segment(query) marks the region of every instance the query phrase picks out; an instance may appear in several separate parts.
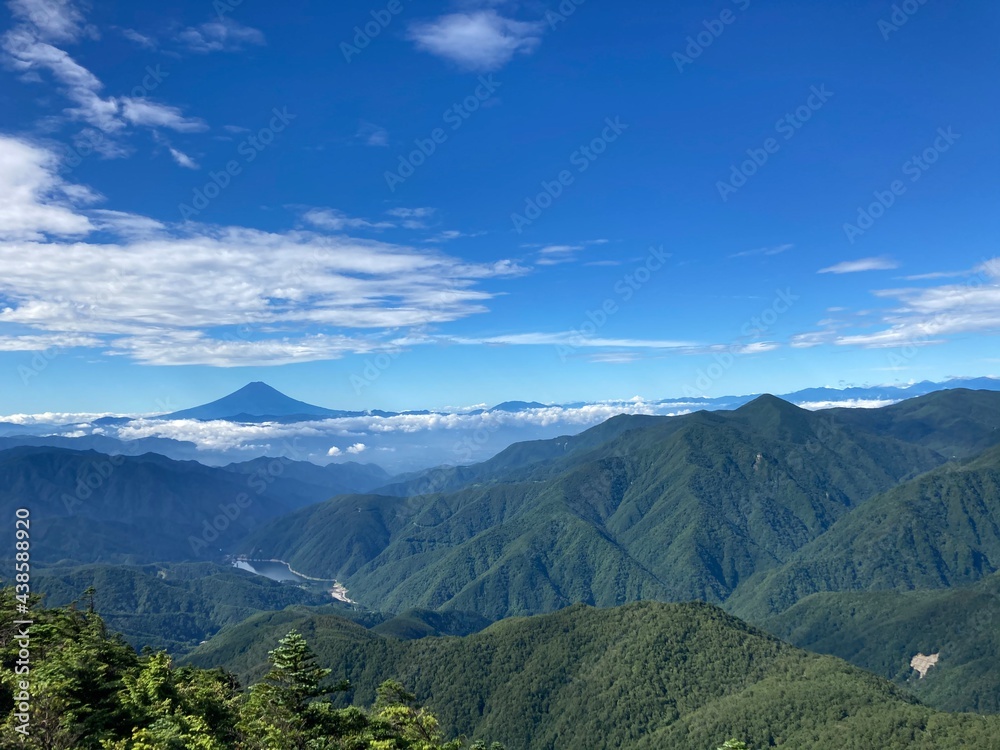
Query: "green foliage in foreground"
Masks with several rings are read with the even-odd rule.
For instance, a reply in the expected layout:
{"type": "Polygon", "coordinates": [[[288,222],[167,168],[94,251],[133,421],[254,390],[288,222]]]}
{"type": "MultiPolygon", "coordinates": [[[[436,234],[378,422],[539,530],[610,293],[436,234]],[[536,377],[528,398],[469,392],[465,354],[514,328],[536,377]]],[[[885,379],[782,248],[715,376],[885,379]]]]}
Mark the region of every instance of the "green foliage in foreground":
{"type": "Polygon", "coordinates": [[[383,680],[395,677],[423,696],[447,735],[488,736],[520,750],[619,750],[711,750],[730,737],[752,748],[782,747],[797,750],[948,750],[961,747],[1000,748],[1000,717],[942,713],[924,705],[889,682],[830,657],[806,653],[745,624],[711,605],[643,602],[605,610],[576,605],[552,614],[501,621],[474,635],[403,641],[384,637],[342,619],[298,609],[258,616],[224,631],[186,658],[200,666],[222,665],[253,681],[269,669],[266,645],[293,628],[306,635],[320,663],[335,678],[349,678],[354,690],[340,696],[341,704],[371,705],[383,680]]]}
{"type": "MultiPolygon", "coordinates": [[[[445,741],[435,716],[415,704],[415,698],[392,680],[382,684],[373,708],[337,708],[327,699],[330,693],[348,689],[347,683],[325,684],[330,670],[320,667],[302,635],[290,631],[269,654],[270,669],[263,680],[242,693],[237,682],[222,670],[174,666],[166,652],[146,652],[140,656],[116,634],[109,633],[99,615],[74,609],[39,609],[35,600],[30,631],[30,673],[18,676],[14,669],[20,647],[12,589],[0,589],[0,747],[34,750],[459,750],[468,746],[463,739],[445,741]],[[28,681],[29,723],[25,733],[14,700],[23,701],[21,681],[28,681]]],[[[482,742],[471,745],[473,749],[488,750],[482,742]]],[[[495,744],[489,750],[503,750],[495,744]]]]}

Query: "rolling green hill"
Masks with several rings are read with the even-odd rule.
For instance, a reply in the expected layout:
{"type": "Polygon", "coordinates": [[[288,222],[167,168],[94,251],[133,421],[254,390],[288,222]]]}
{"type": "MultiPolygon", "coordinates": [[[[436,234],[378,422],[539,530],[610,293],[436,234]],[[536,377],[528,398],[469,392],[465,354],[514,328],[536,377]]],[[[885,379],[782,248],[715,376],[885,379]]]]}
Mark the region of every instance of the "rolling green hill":
{"type": "Polygon", "coordinates": [[[809,596],[763,624],[770,632],[804,649],[837,656],[898,683],[939,709],[1000,713],[1000,627],[1000,573],[969,586],[950,589],[903,592],[820,593],[809,596]],[[910,666],[910,659],[918,653],[939,655],[939,660],[922,679],[910,666]]]}
{"type": "Polygon", "coordinates": [[[1000,401],[989,391],[977,391],[965,389],[953,389],[934,392],[917,398],[909,399],[881,409],[857,409],[835,408],[826,412],[833,421],[852,428],[857,428],[895,438],[935,450],[947,459],[972,457],[1000,443],[1000,401]]]}
{"type": "Polygon", "coordinates": [[[33,572],[33,587],[46,593],[46,606],[58,607],[79,600],[81,606],[89,606],[91,600],[83,593],[90,587],[94,588],[93,602],[95,610],[112,629],[125,635],[129,643],[139,650],[146,646],[178,654],[186,652],[227,625],[236,624],[259,612],[280,609],[292,605],[327,605],[332,609],[336,606],[327,595],[284,584],[236,568],[210,563],[179,563],[136,566],[94,564],[81,566],[36,568],[33,572]]]}
{"type": "Polygon", "coordinates": [[[902,590],[945,587],[972,583],[1000,569],[1000,447],[994,447],[975,459],[951,463],[899,486],[857,508],[775,570],[762,572],[745,582],[726,604],[728,610],[756,621],[782,611],[809,594],[822,591],[902,590]]]}
{"type": "Polygon", "coordinates": [[[860,750],[904,748],[1000,748],[1000,718],[940,713],[924,706],[888,682],[831,657],[812,655],[783,643],[707,604],[666,604],[643,602],[605,610],[578,605],[548,615],[504,620],[472,636],[401,641],[383,637],[340,618],[294,609],[258,616],[221,633],[189,655],[188,662],[202,666],[223,665],[250,680],[264,672],[267,652],[292,627],[302,632],[334,679],[349,677],[355,689],[346,698],[365,705],[382,679],[396,677],[425,700],[447,733],[489,737],[524,750],[565,747],[598,750],[614,748],[697,750],[717,747],[725,737],[740,737],[753,748],[773,747],[860,750]]]}

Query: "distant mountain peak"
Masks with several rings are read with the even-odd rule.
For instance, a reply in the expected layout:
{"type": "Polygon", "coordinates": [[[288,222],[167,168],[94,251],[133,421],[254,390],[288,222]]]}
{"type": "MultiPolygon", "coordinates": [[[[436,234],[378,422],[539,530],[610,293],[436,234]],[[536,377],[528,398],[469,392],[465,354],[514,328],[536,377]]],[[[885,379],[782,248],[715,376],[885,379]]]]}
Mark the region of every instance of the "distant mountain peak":
{"type": "Polygon", "coordinates": [[[534,401],[530,402],[520,401],[506,401],[495,406],[488,410],[491,412],[499,411],[508,412],[519,412],[534,409],[538,409],[547,408],[547,405],[534,401]]]}
{"type": "Polygon", "coordinates": [[[771,394],[763,394],[737,409],[732,413],[744,419],[754,430],[764,434],[782,438],[801,439],[812,435],[813,413],[771,394]]]}
{"type": "Polygon", "coordinates": [[[222,420],[237,417],[282,417],[286,416],[321,417],[335,416],[339,412],[293,399],[264,382],[254,381],[226,396],[210,403],[165,415],[160,418],[172,419],[222,420]]]}

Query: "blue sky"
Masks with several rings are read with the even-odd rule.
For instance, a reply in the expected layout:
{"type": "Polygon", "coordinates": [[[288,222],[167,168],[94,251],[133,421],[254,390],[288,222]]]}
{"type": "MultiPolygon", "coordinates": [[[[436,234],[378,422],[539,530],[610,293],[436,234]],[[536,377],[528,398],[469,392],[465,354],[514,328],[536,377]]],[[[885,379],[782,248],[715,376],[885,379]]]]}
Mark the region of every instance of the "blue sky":
{"type": "Polygon", "coordinates": [[[159,4],[10,0],[3,15],[0,70],[0,414],[58,411],[157,412],[210,400],[255,379],[302,399],[338,408],[429,408],[529,399],[545,402],[739,393],[996,374],[1000,312],[997,189],[999,108],[988,87],[1000,71],[1000,13],[994,3],[736,1],[614,4],[599,1],[289,4],[228,0],[159,4]]]}

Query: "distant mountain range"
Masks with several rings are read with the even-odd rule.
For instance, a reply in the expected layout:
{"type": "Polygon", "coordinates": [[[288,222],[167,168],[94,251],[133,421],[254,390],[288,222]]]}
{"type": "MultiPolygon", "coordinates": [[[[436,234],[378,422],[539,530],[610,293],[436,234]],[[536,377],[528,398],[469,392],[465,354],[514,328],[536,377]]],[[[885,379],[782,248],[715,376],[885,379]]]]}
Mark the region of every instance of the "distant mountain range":
{"type": "MultiPolygon", "coordinates": [[[[510,445],[573,435],[619,414],[671,415],[704,410],[735,410],[758,396],[738,396],[552,404],[535,401],[507,401],[491,407],[444,413],[427,411],[336,410],[292,399],[264,383],[254,382],[214,402],[158,416],[111,416],[63,422],[33,418],[0,422],[0,449],[22,446],[51,446],[127,455],[155,452],[180,460],[222,465],[256,456],[275,455],[319,464],[355,460],[360,454],[397,475],[438,465],[469,466],[490,458],[510,445]]],[[[1000,391],[1000,378],[974,378],[935,383],[925,382],[906,387],[892,386],[848,389],[812,388],[784,395],[783,400],[811,409],[837,407],[880,406],[932,392],[959,388],[1000,391]]]]}
{"type": "MultiPolygon", "coordinates": [[[[777,569],[810,542],[820,546],[825,535],[869,514],[879,514],[899,485],[950,460],[1000,443],[1000,393],[949,389],[883,408],[812,412],[766,395],[734,411],[700,412],[674,417],[620,416],[573,437],[514,445],[482,465],[426,472],[371,495],[341,497],[282,516],[250,534],[238,549],[247,555],[285,560],[307,575],[344,580],[361,602],[393,609],[420,607],[476,611],[492,619],[545,612],[580,600],[606,607],[637,599],[724,601],[755,573],[777,569]],[[887,498],[876,507],[867,501],[876,496],[887,498]]],[[[970,581],[1000,565],[1000,556],[980,533],[979,561],[958,580],[970,581]]],[[[872,522],[856,523],[860,540],[872,522]]]]}
{"type": "MultiPolygon", "coordinates": [[[[292,625],[305,632],[326,665],[356,684],[354,698],[367,703],[380,678],[403,677],[456,732],[477,731],[521,747],[557,747],[576,730],[564,722],[577,709],[602,717],[607,746],[695,747],[735,726],[762,746],[815,747],[816,737],[838,738],[846,716],[871,718],[852,747],[866,748],[882,730],[891,747],[943,747],[951,729],[970,742],[985,723],[933,713],[899,689],[838,662],[809,657],[734,619],[740,616],[803,647],[839,656],[915,692],[937,708],[1000,712],[1000,660],[994,619],[1000,608],[1000,391],[952,388],[876,408],[805,409],[774,396],[762,395],[734,409],[700,410],[670,416],[618,415],[574,435],[514,443],[484,461],[392,476],[372,464],[307,462],[261,457],[217,467],[155,455],[117,456],[45,446],[0,449],[0,514],[32,508],[33,574],[58,602],[74,601],[90,585],[99,589],[94,602],[132,642],[165,646],[199,664],[226,665],[246,678],[258,678],[268,650],[292,625]],[[345,585],[354,607],[218,566],[233,555],[284,561],[301,574],[345,585]],[[909,665],[918,653],[937,660],[922,678],[909,665]],[[541,700],[550,710],[513,722],[541,700]],[[790,696],[805,696],[799,708],[789,708],[790,696]],[[694,599],[710,604],[664,605],[694,599]],[[838,708],[827,716],[815,703],[838,708]],[[608,708],[629,705],[627,716],[608,708]]],[[[302,410],[259,387],[269,409],[302,410]]],[[[13,556],[10,539],[0,557],[13,556]]]]}
{"type": "MultiPolygon", "coordinates": [[[[363,416],[396,416],[400,414],[427,414],[436,412],[420,411],[392,412],[379,410],[359,411],[334,410],[309,404],[290,398],[263,382],[253,382],[231,394],[211,403],[160,416],[160,419],[184,419],[242,421],[259,421],[265,419],[286,421],[363,416]]],[[[835,404],[835,402],[891,402],[923,395],[937,390],[960,388],[976,390],[1000,390],[1000,379],[982,377],[970,379],[955,379],[943,382],[925,381],[908,386],[853,387],[841,389],[823,387],[805,389],[779,396],[784,400],[796,404],[835,404]]],[[[666,398],[651,403],[666,404],[686,403],[705,408],[732,408],[750,402],[763,393],[744,396],[727,396],[712,398],[666,398]]],[[[594,402],[578,402],[570,404],[546,404],[535,401],[506,401],[488,409],[478,409],[459,413],[478,414],[486,412],[507,412],[514,413],[547,408],[577,408],[590,405],[594,402]]]]}

